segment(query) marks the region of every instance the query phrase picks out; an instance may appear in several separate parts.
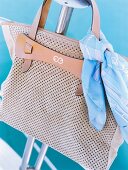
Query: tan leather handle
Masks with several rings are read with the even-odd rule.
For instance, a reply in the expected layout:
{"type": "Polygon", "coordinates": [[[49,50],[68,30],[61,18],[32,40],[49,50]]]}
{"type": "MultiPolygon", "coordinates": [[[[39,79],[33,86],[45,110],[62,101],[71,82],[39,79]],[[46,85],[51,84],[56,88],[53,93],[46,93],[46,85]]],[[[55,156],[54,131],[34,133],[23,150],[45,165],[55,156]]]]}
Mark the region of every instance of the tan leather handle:
{"type": "Polygon", "coordinates": [[[44,28],[46,21],[49,11],[52,1],[53,0],[44,0],[43,4],[41,6],[38,11],[33,23],[31,27],[30,34],[29,32],[29,37],[34,40],[35,40],[37,31],[38,31],[38,27],[43,28],[44,28]]]}
{"type": "Polygon", "coordinates": [[[99,39],[100,39],[100,15],[98,7],[95,1],[96,0],[91,0],[92,14],[92,25],[91,29],[95,36],[99,39]]]}
{"type": "MultiPolygon", "coordinates": [[[[31,27],[30,34],[29,32],[29,37],[34,40],[35,40],[38,28],[38,27],[42,27],[44,28],[48,14],[49,10],[52,0],[44,0],[44,2],[41,6],[37,14],[31,27]]],[[[99,40],[100,36],[100,16],[98,8],[96,3],[95,0],[86,0],[89,1],[90,4],[92,8],[92,28],[91,26],[92,31],[99,40]]]]}

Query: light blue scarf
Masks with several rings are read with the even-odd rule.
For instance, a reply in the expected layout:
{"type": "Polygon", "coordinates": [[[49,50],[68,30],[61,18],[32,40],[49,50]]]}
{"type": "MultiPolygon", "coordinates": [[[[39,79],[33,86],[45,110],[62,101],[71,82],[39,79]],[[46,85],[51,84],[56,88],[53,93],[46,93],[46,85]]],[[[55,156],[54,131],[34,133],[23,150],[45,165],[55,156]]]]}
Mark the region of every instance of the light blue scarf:
{"type": "Polygon", "coordinates": [[[124,139],[128,144],[128,63],[123,57],[118,54],[114,52],[113,48],[110,43],[106,40],[105,36],[101,32],[100,41],[96,38],[94,34],[92,32],[80,41],[80,46],[84,56],[84,60],[82,72],[82,82],[83,90],[86,101],[88,108],[89,116],[89,120],[91,124],[97,131],[101,131],[105,125],[106,119],[106,96],[111,109],[117,123],[120,128],[122,134],[124,139]]]}

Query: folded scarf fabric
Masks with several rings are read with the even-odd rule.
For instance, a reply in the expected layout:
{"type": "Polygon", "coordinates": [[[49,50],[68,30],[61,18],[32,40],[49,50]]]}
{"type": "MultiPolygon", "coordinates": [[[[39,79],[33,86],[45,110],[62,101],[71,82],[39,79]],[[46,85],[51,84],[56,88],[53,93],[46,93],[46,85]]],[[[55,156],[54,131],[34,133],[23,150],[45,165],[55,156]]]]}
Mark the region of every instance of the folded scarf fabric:
{"type": "Polygon", "coordinates": [[[97,131],[101,131],[104,128],[106,120],[106,96],[111,109],[115,119],[117,123],[120,128],[122,134],[125,141],[128,143],[128,63],[123,57],[118,54],[114,52],[112,45],[108,42],[103,33],[101,31],[100,40],[97,39],[95,35],[92,32],[89,34],[84,38],[80,41],[80,45],[84,58],[84,60],[82,72],[82,81],[83,91],[86,101],[88,108],[89,120],[91,124],[97,131]]]}

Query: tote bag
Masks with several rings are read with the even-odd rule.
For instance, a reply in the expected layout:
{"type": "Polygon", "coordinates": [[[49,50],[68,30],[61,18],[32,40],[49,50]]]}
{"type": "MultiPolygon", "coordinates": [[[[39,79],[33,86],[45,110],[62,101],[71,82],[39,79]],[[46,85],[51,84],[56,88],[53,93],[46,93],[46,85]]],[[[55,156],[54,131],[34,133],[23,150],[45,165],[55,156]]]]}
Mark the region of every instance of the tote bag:
{"type": "MultiPolygon", "coordinates": [[[[81,91],[81,75],[83,60],[83,55],[80,49],[79,41],[45,30],[44,28],[49,9],[51,4],[51,0],[45,0],[43,4],[40,8],[31,26],[14,22],[7,22],[2,24],[3,31],[13,62],[11,70],[6,80],[2,86],[2,94],[1,121],[2,121],[19,130],[38,139],[78,163],[87,170],[106,170],[110,167],[117,154],[118,149],[123,141],[119,130],[114,119],[109,106],[107,106],[107,121],[104,130],[100,132],[98,132],[90,126],[88,118],[88,112],[84,97],[81,91]]],[[[91,1],[90,3],[93,12],[92,16],[92,30],[97,37],[100,29],[100,18],[98,9],[95,1],[91,1]]]]}

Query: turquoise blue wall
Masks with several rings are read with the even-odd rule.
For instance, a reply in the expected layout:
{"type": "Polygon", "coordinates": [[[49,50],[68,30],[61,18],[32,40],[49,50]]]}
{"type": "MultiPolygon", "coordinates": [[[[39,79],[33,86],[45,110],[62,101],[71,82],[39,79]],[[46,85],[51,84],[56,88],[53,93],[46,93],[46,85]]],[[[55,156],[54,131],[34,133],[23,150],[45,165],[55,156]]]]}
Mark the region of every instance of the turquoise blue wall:
{"type": "MultiPolygon", "coordinates": [[[[103,31],[106,35],[111,43],[113,44],[115,51],[124,55],[128,57],[128,31],[127,33],[128,27],[128,22],[127,18],[128,14],[127,5],[128,7],[128,1],[126,0],[97,0],[99,7],[101,15],[101,26],[103,31]]],[[[14,20],[20,22],[31,24],[37,10],[41,4],[42,0],[17,0],[19,1],[13,0],[0,0],[0,16],[14,20]]],[[[82,10],[75,10],[73,14],[72,18],[67,34],[67,36],[77,39],[81,39],[86,33],[90,25],[91,17],[90,8],[82,10]]],[[[22,155],[24,146],[26,141],[25,136],[21,133],[20,133],[6,125],[0,123],[0,137],[7,141],[9,145],[13,147],[19,155],[22,155]]],[[[1,30],[0,31],[0,85],[6,77],[9,71],[11,66],[11,62],[7,48],[5,43],[3,37],[1,30]]],[[[50,159],[56,166],[60,170],[82,170],[81,167],[70,160],[51,149],[49,149],[47,155],[50,159]]],[[[111,168],[111,170],[128,170],[128,146],[125,142],[119,150],[118,155],[111,168]]],[[[55,3],[53,3],[46,26],[48,30],[54,31],[55,29],[60,10],[60,6],[55,3]]],[[[33,164],[37,155],[36,151],[34,151],[33,156],[31,162],[33,164]]],[[[45,170],[49,169],[48,167],[44,162],[43,169],[45,170]]]]}

